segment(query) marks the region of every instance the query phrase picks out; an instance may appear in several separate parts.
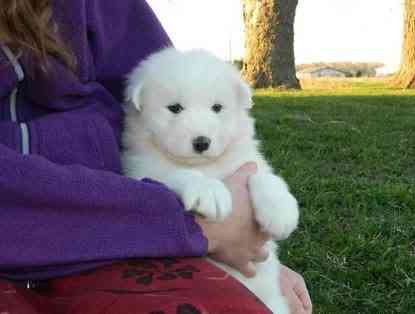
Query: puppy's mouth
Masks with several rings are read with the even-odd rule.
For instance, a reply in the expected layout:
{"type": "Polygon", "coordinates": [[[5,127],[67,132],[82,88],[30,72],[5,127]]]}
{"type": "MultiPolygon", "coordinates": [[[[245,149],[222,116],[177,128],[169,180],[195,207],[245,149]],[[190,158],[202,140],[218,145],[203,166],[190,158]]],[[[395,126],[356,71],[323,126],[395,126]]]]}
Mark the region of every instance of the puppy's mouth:
{"type": "Polygon", "coordinates": [[[182,156],[173,154],[169,152],[165,152],[165,156],[166,156],[170,159],[176,163],[180,164],[189,165],[200,165],[212,163],[219,159],[218,157],[204,156],[206,155],[201,154],[193,157],[189,156],[182,156]]]}
{"type": "Polygon", "coordinates": [[[193,166],[213,163],[220,159],[226,152],[226,150],[217,156],[212,156],[205,153],[199,154],[192,156],[177,155],[165,149],[153,138],[149,140],[152,146],[158,150],[160,154],[178,164],[193,166]]]}

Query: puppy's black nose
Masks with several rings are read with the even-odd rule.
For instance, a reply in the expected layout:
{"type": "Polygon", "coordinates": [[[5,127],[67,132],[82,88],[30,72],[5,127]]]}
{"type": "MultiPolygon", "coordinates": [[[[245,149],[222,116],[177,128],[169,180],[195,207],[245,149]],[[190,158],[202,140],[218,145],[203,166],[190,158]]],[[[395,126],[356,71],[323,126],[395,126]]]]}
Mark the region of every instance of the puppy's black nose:
{"type": "Polygon", "coordinates": [[[202,153],[207,150],[208,150],[211,142],[212,141],[208,138],[203,136],[199,136],[193,140],[193,147],[194,151],[198,153],[202,153]]]}

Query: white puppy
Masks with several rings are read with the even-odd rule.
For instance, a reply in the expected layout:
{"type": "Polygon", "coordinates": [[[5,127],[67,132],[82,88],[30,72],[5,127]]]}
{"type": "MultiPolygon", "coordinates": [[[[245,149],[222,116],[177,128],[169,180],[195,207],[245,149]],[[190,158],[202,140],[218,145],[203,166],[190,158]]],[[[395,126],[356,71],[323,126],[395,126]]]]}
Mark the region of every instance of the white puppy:
{"type": "MultiPolygon", "coordinates": [[[[126,149],[123,158],[126,175],[136,178],[149,177],[164,183],[179,195],[187,210],[192,210],[212,220],[222,220],[229,215],[232,209],[232,201],[230,193],[222,181],[227,176],[231,174],[246,162],[253,161],[258,164],[258,172],[249,178],[249,189],[256,218],[261,227],[277,240],[286,239],[297,226],[299,215],[297,201],[292,195],[283,179],[273,174],[271,169],[258,150],[258,143],[255,139],[253,119],[247,114],[251,106],[251,91],[248,85],[241,80],[239,73],[234,67],[201,50],[181,52],[173,48],[168,48],[152,55],[144,61],[130,74],[126,94],[127,101],[132,104],[127,111],[123,141],[126,149]]],[[[276,246],[270,240],[266,245],[271,254],[266,262],[256,264],[257,276],[248,280],[237,271],[220,263],[220,266],[239,280],[262,300],[274,313],[283,314],[288,313],[288,308],[279,288],[279,261],[275,254],[276,246]]]]}

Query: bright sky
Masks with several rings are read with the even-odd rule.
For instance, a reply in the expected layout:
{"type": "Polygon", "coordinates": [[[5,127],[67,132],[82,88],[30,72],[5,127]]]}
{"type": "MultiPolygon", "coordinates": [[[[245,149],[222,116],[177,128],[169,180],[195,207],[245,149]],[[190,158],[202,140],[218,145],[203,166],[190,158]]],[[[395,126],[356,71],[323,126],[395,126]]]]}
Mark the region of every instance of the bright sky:
{"type": "MultiPolygon", "coordinates": [[[[403,0],[299,0],[295,28],[296,35],[295,42],[295,48],[296,60],[298,64],[322,61],[373,61],[385,63],[390,70],[395,70],[399,66],[402,37],[403,15],[403,0]]],[[[176,47],[181,49],[202,48],[210,50],[220,57],[225,59],[242,57],[244,52],[244,41],[243,26],[240,0],[147,0],[156,12],[173,41],[176,47]]]]}

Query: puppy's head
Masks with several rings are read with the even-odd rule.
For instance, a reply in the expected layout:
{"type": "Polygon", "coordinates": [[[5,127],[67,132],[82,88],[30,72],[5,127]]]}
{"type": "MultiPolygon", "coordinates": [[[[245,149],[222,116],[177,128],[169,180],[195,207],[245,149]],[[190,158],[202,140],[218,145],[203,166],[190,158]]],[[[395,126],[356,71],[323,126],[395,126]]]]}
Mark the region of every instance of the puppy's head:
{"type": "Polygon", "coordinates": [[[250,132],[249,121],[247,111],[251,106],[251,91],[248,85],[241,80],[239,73],[234,67],[220,60],[206,51],[198,50],[186,52],[181,52],[173,48],[168,48],[152,55],[138,66],[129,77],[126,93],[126,99],[138,111],[136,123],[141,125],[139,129],[146,133],[147,139],[164,154],[175,161],[188,164],[200,164],[212,162],[224,154],[228,148],[240,138],[250,132]]]}

